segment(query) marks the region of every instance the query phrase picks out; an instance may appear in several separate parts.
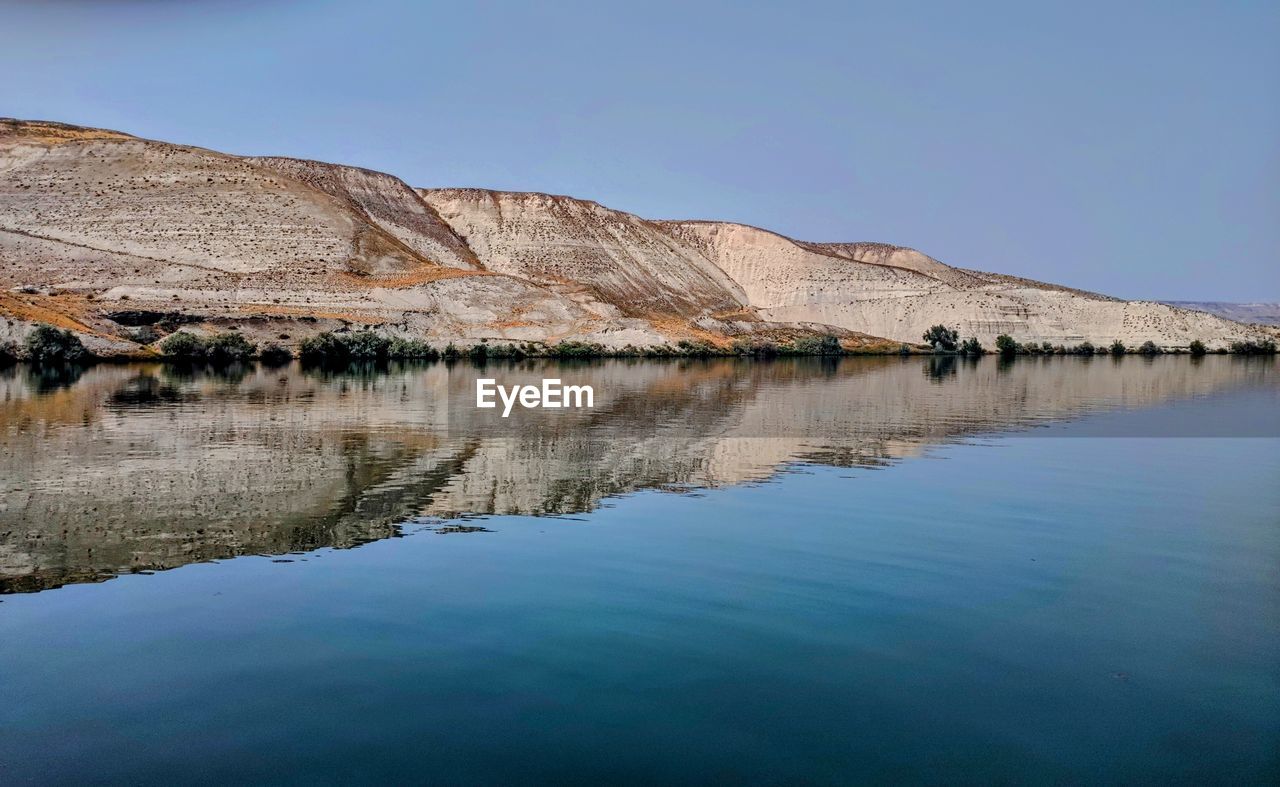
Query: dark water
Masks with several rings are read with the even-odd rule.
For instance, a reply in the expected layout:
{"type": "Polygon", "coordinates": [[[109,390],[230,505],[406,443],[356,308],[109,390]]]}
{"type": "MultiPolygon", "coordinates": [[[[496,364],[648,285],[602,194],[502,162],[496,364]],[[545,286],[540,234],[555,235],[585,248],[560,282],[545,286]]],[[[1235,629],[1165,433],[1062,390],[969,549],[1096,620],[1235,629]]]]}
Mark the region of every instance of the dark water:
{"type": "Polygon", "coordinates": [[[1274,783],[1280,776],[1280,376],[1273,359],[1176,358],[946,362],[929,359],[661,362],[406,368],[343,375],[254,368],[220,375],[150,366],[97,367],[72,380],[0,373],[0,781],[545,782],[1091,782],[1274,783]],[[467,405],[479,373],[504,381],[552,376],[597,387],[596,410],[518,415],[506,424],[467,405]]]}

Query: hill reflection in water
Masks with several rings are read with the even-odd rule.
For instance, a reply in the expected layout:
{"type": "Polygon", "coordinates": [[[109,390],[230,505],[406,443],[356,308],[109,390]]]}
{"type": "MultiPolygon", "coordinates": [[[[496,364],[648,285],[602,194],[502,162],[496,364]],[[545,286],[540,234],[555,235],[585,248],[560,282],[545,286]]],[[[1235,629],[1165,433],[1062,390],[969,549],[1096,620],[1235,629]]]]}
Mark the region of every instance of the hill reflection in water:
{"type": "Polygon", "coordinates": [[[1275,396],[1279,376],[1273,358],[1025,359],[883,358],[653,361],[623,360],[570,363],[543,361],[411,366],[330,372],[254,367],[218,373],[152,364],[98,366],[75,375],[38,376],[22,368],[0,372],[0,592],[25,592],[245,554],[282,554],[324,547],[347,547],[400,534],[403,524],[489,514],[563,515],[591,511],[605,498],[647,488],[692,489],[761,481],[793,462],[875,467],[921,453],[927,446],[973,435],[1035,426],[1106,410],[1125,410],[1244,392],[1275,396]],[[483,376],[508,384],[552,377],[595,387],[595,409],[516,412],[509,419],[473,407],[474,379],[483,376]]]}

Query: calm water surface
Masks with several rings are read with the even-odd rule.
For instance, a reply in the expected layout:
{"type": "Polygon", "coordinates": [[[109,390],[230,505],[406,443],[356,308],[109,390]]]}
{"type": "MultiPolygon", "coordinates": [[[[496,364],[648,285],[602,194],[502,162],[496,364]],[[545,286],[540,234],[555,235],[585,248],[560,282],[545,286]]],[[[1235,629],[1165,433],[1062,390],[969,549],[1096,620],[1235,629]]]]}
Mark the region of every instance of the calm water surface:
{"type": "Polygon", "coordinates": [[[1273,359],[1165,358],[952,361],[935,359],[544,363],[330,372],[254,368],[218,374],[150,365],[95,367],[76,377],[38,378],[18,368],[0,374],[0,782],[355,782],[388,779],[439,782],[1097,782],[1142,781],[1275,783],[1280,773],[1280,370],[1273,359]],[[597,387],[596,410],[516,415],[507,422],[468,406],[477,375],[512,382],[552,376],[597,387]]]}

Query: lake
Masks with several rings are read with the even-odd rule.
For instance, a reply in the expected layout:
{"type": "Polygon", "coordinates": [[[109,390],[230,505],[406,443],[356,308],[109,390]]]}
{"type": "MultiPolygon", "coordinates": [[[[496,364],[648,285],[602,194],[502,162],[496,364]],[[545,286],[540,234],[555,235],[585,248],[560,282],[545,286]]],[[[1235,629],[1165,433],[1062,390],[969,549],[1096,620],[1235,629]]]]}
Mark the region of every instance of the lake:
{"type": "Polygon", "coordinates": [[[254,366],[220,371],[135,363],[40,375],[20,367],[0,371],[0,783],[340,782],[527,783],[568,782],[1276,782],[1280,777],[1280,366],[1273,357],[963,358],[922,357],[489,362],[325,371],[254,366]],[[473,407],[476,377],[515,383],[554,377],[595,388],[594,409],[501,413],[473,407]]]}

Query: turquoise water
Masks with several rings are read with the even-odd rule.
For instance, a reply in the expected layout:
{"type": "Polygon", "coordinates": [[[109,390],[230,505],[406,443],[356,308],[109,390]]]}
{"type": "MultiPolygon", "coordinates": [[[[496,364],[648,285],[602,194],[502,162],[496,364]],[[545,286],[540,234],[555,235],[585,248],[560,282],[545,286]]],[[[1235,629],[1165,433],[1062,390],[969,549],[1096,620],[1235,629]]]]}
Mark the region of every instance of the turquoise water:
{"type": "MultiPolygon", "coordinates": [[[[837,435],[765,470],[779,437],[751,437],[737,454],[731,442],[667,441],[644,469],[630,453],[615,463],[609,494],[564,493],[557,486],[574,473],[606,474],[598,460],[610,446],[570,442],[576,465],[545,443],[528,458],[490,470],[516,449],[473,445],[468,464],[441,458],[455,475],[409,497],[414,516],[384,501],[406,486],[403,473],[373,474],[393,453],[362,441],[342,472],[365,480],[359,504],[333,504],[367,522],[388,510],[401,522],[392,535],[352,548],[270,549],[265,524],[234,506],[209,508],[241,522],[237,543],[265,554],[209,559],[107,581],[67,535],[57,564],[6,531],[7,570],[50,579],[51,589],[0,596],[0,781],[521,782],[1182,782],[1275,783],[1280,773],[1280,441],[1274,437],[1072,437],[1097,420],[1118,435],[1172,412],[1176,423],[1229,407],[1247,423],[1268,423],[1277,399],[1269,370],[1260,379],[1145,398],[1124,408],[1102,394],[1065,416],[1055,393],[1012,415],[1055,425],[1010,433],[983,419],[985,411],[1027,401],[1029,386],[993,390],[973,371],[980,391],[953,414],[973,427],[922,440],[903,417],[873,456],[837,435]],[[577,499],[546,516],[491,513],[517,499],[546,510],[548,500],[577,499]],[[442,497],[476,501],[462,521],[430,511],[442,497]]],[[[101,514],[95,556],[117,541],[162,557],[157,540],[197,554],[207,542],[152,532],[142,509],[126,520],[112,506],[106,458],[91,475],[101,514]]],[[[105,455],[145,478],[145,462],[172,431],[130,431],[126,451],[105,455]]],[[[231,429],[203,426],[197,457],[250,454],[231,429]]],[[[317,541],[351,547],[331,516],[325,532],[295,509],[282,513],[260,506],[317,541]]],[[[306,444],[296,417],[282,436],[262,438],[271,410],[251,433],[300,457],[324,448],[306,444]]],[[[234,491],[228,477],[192,463],[202,501],[234,491]]],[[[0,513],[40,506],[40,478],[25,477],[0,513]]],[[[10,446],[32,429],[55,429],[26,410],[10,421],[10,446]]],[[[195,461],[191,445],[165,443],[171,468],[195,461]]],[[[72,497],[84,481],[64,476],[46,483],[72,497]]],[[[105,383],[87,395],[91,411],[112,401],[105,383]]],[[[118,430],[132,424],[131,410],[102,416],[118,430]]],[[[87,510],[46,508],[74,526],[87,510]]],[[[175,398],[168,395],[147,416],[164,419],[175,398]]],[[[413,479],[426,484],[421,454],[412,454],[413,479]]],[[[212,409],[214,388],[204,388],[195,407],[212,409]]],[[[861,381],[873,367],[853,366],[846,373],[861,381]]],[[[95,429],[78,414],[64,428],[95,429]]],[[[366,401],[360,422],[380,419],[366,401]]]]}

